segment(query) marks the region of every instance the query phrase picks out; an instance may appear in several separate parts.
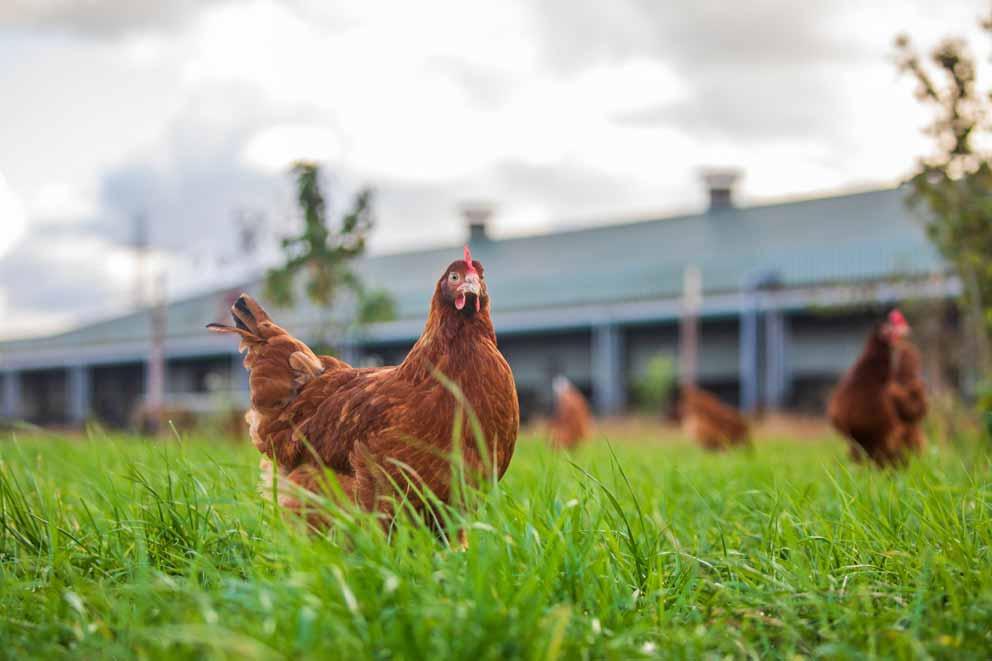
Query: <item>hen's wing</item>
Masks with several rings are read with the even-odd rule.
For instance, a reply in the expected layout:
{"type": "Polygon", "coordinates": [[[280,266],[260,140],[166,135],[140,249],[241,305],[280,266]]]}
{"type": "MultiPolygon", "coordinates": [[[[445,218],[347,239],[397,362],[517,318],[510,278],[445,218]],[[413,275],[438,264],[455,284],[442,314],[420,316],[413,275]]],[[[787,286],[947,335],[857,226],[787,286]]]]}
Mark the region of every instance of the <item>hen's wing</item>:
{"type": "Polygon", "coordinates": [[[896,413],[903,422],[910,424],[918,423],[926,416],[927,404],[925,391],[922,382],[913,382],[908,384],[891,383],[887,387],[887,394],[894,406],[896,413]]]}
{"type": "Polygon", "coordinates": [[[299,396],[321,376],[331,371],[347,369],[347,363],[330,357],[319,357],[305,344],[274,323],[261,306],[249,296],[242,294],[234,303],[231,310],[235,325],[209,324],[208,328],[215,332],[239,335],[241,339],[239,349],[245,353],[244,366],[250,371],[249,382],[251,407],[246,416],[253,442],[260,451],[274,458],[280,466],[291,466],[298,461],[303,445],[296,431],[299,423],[309,417],[307,413],[315,410],[317,402],[312,398],[299,396]]]}
{"type": "Polygon", "coordinates": [[[887,395],[891,400],[898,415],[902,421],[911,424],[917,423],[925,417],[927,409],[927,400],[924,382],[922,376],[919,351],[909,341],[905,341],[898,347],[895,358],[895,366],[893,378],[887,387],[887,395]]]}

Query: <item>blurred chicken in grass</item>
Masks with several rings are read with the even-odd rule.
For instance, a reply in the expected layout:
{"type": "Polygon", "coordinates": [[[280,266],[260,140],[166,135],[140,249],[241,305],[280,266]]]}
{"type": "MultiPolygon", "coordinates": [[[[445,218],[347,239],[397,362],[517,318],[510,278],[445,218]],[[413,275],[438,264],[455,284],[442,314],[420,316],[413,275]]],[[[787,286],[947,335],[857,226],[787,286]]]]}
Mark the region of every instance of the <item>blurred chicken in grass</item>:
{"type": "Polygon", "coordinates": [[[684,433],[705,449],[713,451],[725,450],[737,446],[750,446],[750,425],[747,419],[735,408],[723,402],[714,395],[693,385],[686,385],[682,388],[678,411],[684,433]]]}
{"type": "Polygon", "coordinates": [[[553,387],[555,398],[555,409],[554,414],[549,424],[549,435],[552,446],[559,449],[572,449],[578,446],[581,442],[589,437],[592,427],[592,420],[588,404],[584,396],[567,377],[558,374],[553,381],[553,387]]]}
{"type": "Polygon", "coordinates": [[[827,413],[834,427],[849,441],[852,459],[859,461],[866,456],[879,467],[903,464],[910,454],[920,452],[926,444],[920,426],[927,411],[927,399],[920,366],[919,352],[910,340],[911,329],[904,316],[898,309],[893,309],[886,318],[872,329],[861,354],[836,387],[829,402],[827,413]]]}

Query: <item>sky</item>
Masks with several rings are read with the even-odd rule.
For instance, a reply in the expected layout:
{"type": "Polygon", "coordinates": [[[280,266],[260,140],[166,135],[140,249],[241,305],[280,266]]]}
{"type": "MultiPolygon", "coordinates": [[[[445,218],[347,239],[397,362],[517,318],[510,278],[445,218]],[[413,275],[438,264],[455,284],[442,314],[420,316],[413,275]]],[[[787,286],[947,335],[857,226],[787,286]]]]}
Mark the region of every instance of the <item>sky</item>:
{"type": "Polygon", "coordinates": [[[742,170],[739,200],[754,203],[896,184],[930,148],[922,131],[929,113],[913,101],[913,82],[899,76],[893,63],[893,38],[904,31],[923,49],[950,35],[966,36],[986,60],[988,38],[976,29],[984,2],[789,0],[769,1],[542,0],[385,2],[169,0],[3,0],[0,11],[0,338],[46,334],[130,309],[136,295],[135,218],[144,218],[150,249],[143,266],[143,296],[158,287],[170,297],[237,283],[278,260],[278,240],[298,226],[286,167],[297,158],[323,162],[333,207],[340,210],[362,185],[375,188],[377,225],[369,248],[376,253],[458,242],[466,235],[458,207],[469,201],[493,204],[492,235],[508,236],[697,210],[705,205],[700,168],[726,166],[742,170]],[[259,248],[247,256],[239,247],[239,227],[257,227],[259,248]]]}

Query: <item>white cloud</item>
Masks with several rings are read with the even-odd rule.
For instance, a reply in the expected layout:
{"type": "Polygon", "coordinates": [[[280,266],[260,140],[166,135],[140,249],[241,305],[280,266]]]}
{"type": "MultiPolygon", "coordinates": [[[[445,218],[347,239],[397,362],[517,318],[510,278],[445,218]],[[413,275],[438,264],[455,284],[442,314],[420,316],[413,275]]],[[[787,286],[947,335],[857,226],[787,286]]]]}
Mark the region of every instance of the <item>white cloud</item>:
{"type": "Polygon", "coordinates": [[[0,257],[12,247],[23,235],[27,224],[27,219],[23,204],[20,199],[8,185],[2,172],[0,172],[0,228],[0,257]]]}
{"type": "Polygon", "coordinates": [[[0,167],[8,181],[0,190],[0,254],[7,308],[33,321],[47,313],[62,319],[104,307],[128,289],[128,253],[119,251],[134,213],[146,212],[176,290],[203,288],[248,272],[251,260],[238,256],[236,217],[241,210],[265,215],[269,251],[254,261],[273,258],[275,236],[286,233],[294,213],[283,168],[298,157],[328,162],[337,194],[368,182],[380,192],[373,250],[453,240],[463,232],[457,202],[474,196],[497,202],[497,233],[520,233],[575,220],[599,222],[685,209],[703,202],[695,171],[704,164],[731,164],[745,169],[744,198],[766,198],[895,179],[930,145],[918,131],[929,119],[888,59],[893,34],[906,28],[927,46],[944,33],[967,33],[977,44],[972,4],[911,1],[896,9],[884,3],[764,3],[733,11],[717,0],[682,6],[638,0],[474,3],[446,0],[423,3],[254,0],[208,4],[183,0],[150,8],[116,0],[54,1],[43,12],[18,2],[0,13],[9,26],[0,53],[11,74],[0,79],[0,98],[9,99],[0,129],[0,167]],[[44,292],[34,301],[15,291],[18,282],[31,282],[44,292]]]}
{"type": "Polygon", "coordinates": [[[0,26],[53,28],[87,37],[114,37],[138,30],[160,30],[174,28],[193,16],[207,4],[207,0],[170,0],[166,2],[152,2],[128,0],[6,0],[0,7],[0,26]]]}
{"type": "Polygon", "coordinates": [[[98,203],[93,192],[83,190],[72,184],[64,182],[50,182],[42,185],[31,198],[28,207],[28,213],[31,217],[46,223],[73,224],[91,216],[98,211],[98,203]]]}
{"type": "Polygon", "coordinates": [[[316,125],[305,125],[281,124],[261,130],[250,137],[241,152],[241,160],[247,166],[274,173],[285,173],[288,167],[296,160],[311,160],[324,163],[332,170],[341,162],[342,152],[342,143],[339,132],[333,128],[316,125]]]}
{"type": "Polygon", "coordinates": [[[4,307],[11,315],[3,323],[3,335],[7,337],[51,332],[65,325],[68,321],[99,312],[104,313],[125,311],[130,303],[130,286],[133,276],[133,259],[128,251],[113,243],[92,235],[67,233],[47,232],[43,234],[26,234],[0,261],[0,280],[4,307]]]}

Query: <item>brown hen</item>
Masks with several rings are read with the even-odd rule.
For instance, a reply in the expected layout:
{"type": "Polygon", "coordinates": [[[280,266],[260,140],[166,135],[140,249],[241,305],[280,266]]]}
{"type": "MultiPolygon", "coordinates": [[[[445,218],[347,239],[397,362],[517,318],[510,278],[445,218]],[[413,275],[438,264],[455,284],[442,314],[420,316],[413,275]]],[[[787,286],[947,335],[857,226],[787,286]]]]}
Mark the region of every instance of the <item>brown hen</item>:
{"type": "Polygon", "coordinates": [[[588,404],[582,393],[564,376],[556,376],[553,382],[553,387],[556,398],[555,413],[549,424],[550,439],[553,447],[561,449],[571,449],[575,447],[589,435],[591,426],[591,417],[588,404]]]}
{"type": "Polygon", "coordinates": [[[694,439],[706,450],[723,450],[735,446],[746,446],[750,444],[750,428],[747,419],[734,408],[724,403],[711,393],[694,386],[683,386],[679,405],[683,429],[687,435],[694,439]]]}
{"type": "Polygon", "coordinates": [[[861,355],[838,384],[828,404],[828,416],[835,428],[851,442],[851,457],[859,461],[865,455],[880,467],[903,463],[908,451],[920,451],[925,443],[919,425],[926,413],[926,398],[920,371],[919,353],[907,338],[910,328],[900,310],[892,310],[885,321],[874,328],[861,355]]]}
{"type": "MultiPolygon", "coordinates": [[[[469,478],[502,477],[513,454],[519,426],[518,402],[512,371],[497,347],[483,267],[465,247],[464,258],[449,265],[437,281],[423,333],[400,366],[356,369],[336,358],[318,355],[275,323],[253,299],[243,294],[231,307],[236,326],[209,325],[213,331],[240,335],[245,367],[250,370],[251,407],[246,416],[254,444],[263,454],[263,485],[277,473],[280,478],[312,491],[324,491],[324,468],[332,472],[345,496],[366,510],[380,513],[385,525],[395,516],[395,500],[408,495],[414,508],[425,513],[430,507],[421,495],[427,488],[443,503],[451,499],[452,459],[458,453],[469,478]]],[[[299,509],[302,501],[284,490],[279,499],[288,508],[299,509]]]]}

